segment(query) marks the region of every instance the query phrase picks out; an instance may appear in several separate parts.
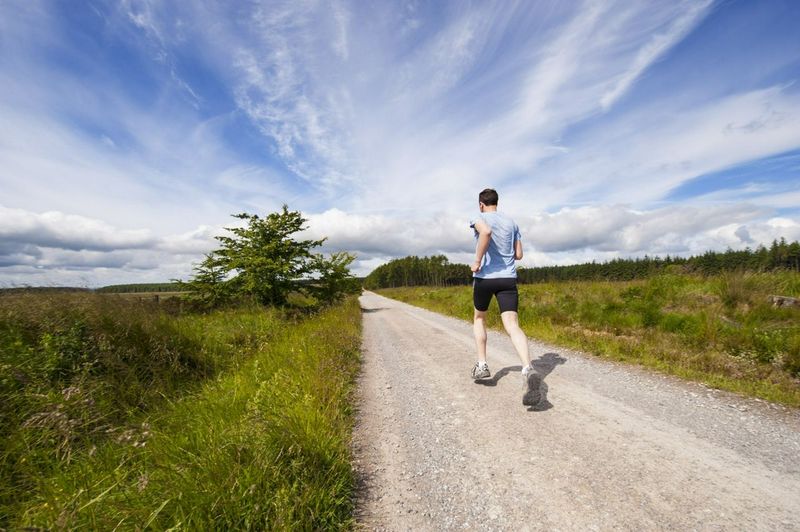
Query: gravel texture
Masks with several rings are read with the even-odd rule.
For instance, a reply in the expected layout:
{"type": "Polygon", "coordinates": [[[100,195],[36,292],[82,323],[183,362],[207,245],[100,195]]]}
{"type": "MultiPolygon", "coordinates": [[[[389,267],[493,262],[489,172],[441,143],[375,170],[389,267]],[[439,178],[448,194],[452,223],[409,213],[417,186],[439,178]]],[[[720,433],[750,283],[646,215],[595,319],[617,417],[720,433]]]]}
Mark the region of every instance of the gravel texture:
{"type": "Polygon", "coordinates": [[[505,334],[489,332],[489,364],[494,376],[480,385],[468,376],[475,358],[471,324],[366,292],[361,299],[364,323],[363,356],[358,418],[353,444],[360,487],[356,513],[361,529],[374,530],[800,530],[800,412],[764,402],[741,397],[533,341],[529,343],[537,372],[543,377],[543,400],[534,407],[523,407],[520,364],[505,334]]]}

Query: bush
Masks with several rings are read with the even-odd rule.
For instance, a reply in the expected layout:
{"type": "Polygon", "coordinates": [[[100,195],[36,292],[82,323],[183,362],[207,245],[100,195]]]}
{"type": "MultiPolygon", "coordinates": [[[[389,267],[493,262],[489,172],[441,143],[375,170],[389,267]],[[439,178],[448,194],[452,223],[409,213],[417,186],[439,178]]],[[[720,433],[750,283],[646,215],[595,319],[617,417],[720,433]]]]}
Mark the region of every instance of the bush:
{"type": "Polygon", "coordinates": [[[680,334],[686,337],[696,337],[702,328],[700,321],[697,317],[682,314],[672,313],[665,313],[661,319],[659,325],[663,331],[680,334]]]}
{"type": "Polygon", "coordinates": [[[784,369],[795,377],[800,379],[800,334],[796,333],[787,340],[786,351],[782,358],[781,365],[784,369]]]}
{"type": "Polygon", "coordinates": [[[715,291],[725,306],[732,309],[739,305],[751,302],[754,298],[755,283],[753,275],[747,272],[741,271],[733,271],[729,272],[723,272],[717,279],[715,286],[715,291]]]}
{"type": "Polygon", "coordinates": [[[656,327],[660,322],[662,317],[661,306],[660,302],[650,299],[646,299],[631,306],[638,314],[641,320],[642,326],[649,328],[656,327]]]}

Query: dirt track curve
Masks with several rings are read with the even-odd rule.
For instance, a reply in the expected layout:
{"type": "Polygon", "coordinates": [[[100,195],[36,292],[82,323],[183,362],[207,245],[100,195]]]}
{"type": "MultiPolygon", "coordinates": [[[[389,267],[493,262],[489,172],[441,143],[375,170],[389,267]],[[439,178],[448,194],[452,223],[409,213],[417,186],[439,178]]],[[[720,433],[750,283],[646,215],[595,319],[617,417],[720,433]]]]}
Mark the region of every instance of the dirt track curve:
{"type": "Polygon", "coordinates": [[[534,410],[521,405],[520,364],[506,335],[490,332],[488,353],[493,379],[478,385],[468,377],[475,353],[470,324],[365,292],[361,298],[364,332],[359,411],[354,443],[357,469],[361,482],[357,519],[365,530],[800,530],[800,413],[756,400],[752,400],[531,341],[531,354],[538,372],[544,377],[545,398],[534,410]]]}

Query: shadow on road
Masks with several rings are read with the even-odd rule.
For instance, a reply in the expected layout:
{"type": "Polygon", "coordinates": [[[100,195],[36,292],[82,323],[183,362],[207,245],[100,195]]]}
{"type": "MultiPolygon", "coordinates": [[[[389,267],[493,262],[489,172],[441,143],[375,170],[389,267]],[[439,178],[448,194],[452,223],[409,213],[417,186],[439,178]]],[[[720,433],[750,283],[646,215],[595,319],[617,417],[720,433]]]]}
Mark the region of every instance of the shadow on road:
{"type": "Polygon", "coordinates": [[[549,352],[542,355],[539,358],[532,361],[532,365],[535,371],[540,377],[540,399],[538,403],[529,407],[527,411],[545,411],[554,407],[547,399],[547,395],[549,388],[545,381],[545,377],[551,373],[557,365],[565,364],[567,359],[556,353],[549,352]]]}
{"type": "MultiPolygon", "coordinates": [[[[532,361],[533,369],[539,377],[539,386],[540,398],[537,404],[529,407],[527,411],[544,411],[553,408],[553,404],[548,401],[547,396],[549,388],[545,381],[546,376],[550,374],[557,366],[565,363],[567,359],[556,353],[544,353],[539,358],[532,361]]],[[[491,378],[478,380],[474,381],[475,384],[491,387],[496,386],[498,381],[510,373],[515,372],[520,372],[522,368],[519,364],[502,368],[494,374],[491,378]]]]}
{"type": "MultiPolygon", "coordinates": [[[[547,399],[548,386],[545,381],[546,376],[550,374],[557,366],[565,363],[567,359],[556,353],[546,353],[531,362],[538,377],[540,398],[536,404],[528,408],[529,411],[544,411],[554,407],[547,399]]],[[[519,364],[502,368],[498,371],[490,378],[472,381],[478,385],[492,387],[497,385],[498,381],[510,373],[515,372],[520,372],[522,368],[519,364]]]]}
{"type": "Polygon", "coordinates": [[[384,310],[386,310],[387,309],[382,307],[372,308],[366,308],[362,307],[361,310],[362,313],[373,313],[378,312],[384,310]]]}

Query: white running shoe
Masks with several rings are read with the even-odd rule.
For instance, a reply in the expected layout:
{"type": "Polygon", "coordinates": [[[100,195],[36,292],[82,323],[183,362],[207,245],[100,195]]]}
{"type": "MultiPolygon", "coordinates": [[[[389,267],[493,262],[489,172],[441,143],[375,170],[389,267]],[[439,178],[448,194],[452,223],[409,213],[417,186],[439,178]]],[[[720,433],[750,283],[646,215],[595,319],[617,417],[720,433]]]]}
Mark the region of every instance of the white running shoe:
{"type": "Polygon", "coordinates": [[[531,365],[529,365],[522,369],[522,381],[524,391],[522,401],[523,405],[528,406],[535,406],[541,401],[541,388],[542,380],[540,376],[531,365]]]}
{"type": "Polygon", "coordinates": [[[476,362],[476,363],[472,370],[472,376],[473,380],[478,380],[482,379],[489,378],[491,374],[487,364],[485,363],[481,364],[480,362],[476,362]]]}

